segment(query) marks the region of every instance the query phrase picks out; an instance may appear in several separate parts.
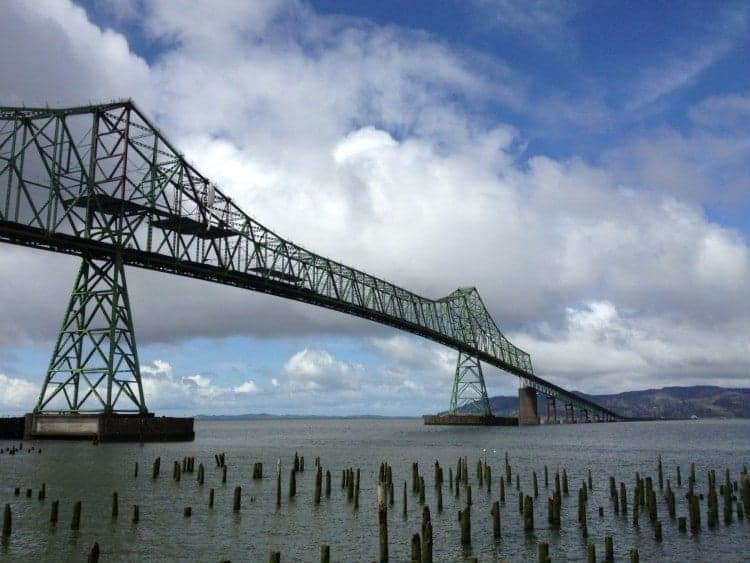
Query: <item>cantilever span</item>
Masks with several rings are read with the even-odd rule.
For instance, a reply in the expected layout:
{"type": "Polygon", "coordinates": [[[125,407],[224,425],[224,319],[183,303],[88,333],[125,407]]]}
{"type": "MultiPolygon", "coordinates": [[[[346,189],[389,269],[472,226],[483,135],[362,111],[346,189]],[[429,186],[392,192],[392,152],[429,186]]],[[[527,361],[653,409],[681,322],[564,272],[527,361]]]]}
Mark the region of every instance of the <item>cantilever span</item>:
{"type": "MultiPolygon", "coordinates": [[[[188,162],[130,100],[109,104],[61,109],[0,107],[0,241],[83,256],[82,266],[37,407],[38,413],[50,409],[55,400],[65,399],[65,411],[84,412],[88,400],[97,410],[128,411],[117,406],[117,401],[132,402],[134,411],[145,412],[131,316],[124,281],[124,264],[260,291],[332,309],[411,332],[458,350],[461,355],[488,363],[519,377],[524,384],[568,406],[605,419],[616,419],[616,414],[534,375],[530,355],[509,342],[496,325],[475,288],[461,288],[441,299],[428,299],[379,278],[314,253],[277,235],[241,210],[232,200],[188,162]],[[80,328],[89,322],[86,311],[100,313],[106,318],[100,332],[80,328]]],[[[479,404],[486,403],[486,391],[479,367],[480,386],[464,385],[457,369],[453,408],[469,386],[478,390],[479,404]]]]}

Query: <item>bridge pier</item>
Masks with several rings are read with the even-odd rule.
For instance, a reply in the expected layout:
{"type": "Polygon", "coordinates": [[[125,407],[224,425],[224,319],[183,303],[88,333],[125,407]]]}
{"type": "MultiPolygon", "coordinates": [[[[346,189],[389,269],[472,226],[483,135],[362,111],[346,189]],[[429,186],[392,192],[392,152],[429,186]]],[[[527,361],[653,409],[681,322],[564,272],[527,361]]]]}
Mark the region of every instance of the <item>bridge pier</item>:
{"type": "Polygon", "coordinates": [[[546,401],[547,416],[546,417],[545,424],[557,424],[557,417],[556,398],[554,397],[547,396],[546,401]]]}
{"type": "Polygon", "coordinates": [[[533,387],[519,387],[519,425],[538,425],[539,423],[537,392],[533,387]]]}

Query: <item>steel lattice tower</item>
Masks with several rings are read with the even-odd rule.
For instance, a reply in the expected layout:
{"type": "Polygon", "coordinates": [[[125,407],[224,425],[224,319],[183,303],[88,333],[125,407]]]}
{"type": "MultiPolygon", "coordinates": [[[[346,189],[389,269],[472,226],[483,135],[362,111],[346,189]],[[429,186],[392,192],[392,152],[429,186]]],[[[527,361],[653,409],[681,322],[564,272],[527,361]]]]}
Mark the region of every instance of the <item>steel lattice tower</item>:
{"type": "Polygon", "coordinates": [[[474,356],[459,352],[456,368],[449,412],[450,415],[467,414],[459,412],[461,408],[467,407],[474,413],[486,416],[492,415],[482,370],[480,361],[474,356]]]}
{"type": "Polygon", "coordinates": [[[102,257],[84,256],[75,283],[53,353],[35,412],[63,412],[146,413],[133,322],[122,259],[119,254],[102,257]],[[51,401],[60,397],[64,398],[67,408],[50,408],[51,401]]]}

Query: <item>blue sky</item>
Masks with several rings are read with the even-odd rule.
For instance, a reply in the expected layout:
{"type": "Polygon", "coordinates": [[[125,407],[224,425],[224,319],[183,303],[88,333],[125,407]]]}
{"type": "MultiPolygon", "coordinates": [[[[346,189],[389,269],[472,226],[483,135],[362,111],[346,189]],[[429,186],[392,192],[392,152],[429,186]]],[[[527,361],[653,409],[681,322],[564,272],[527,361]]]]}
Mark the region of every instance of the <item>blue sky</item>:
{"type": "MultiPolygon", "coordinates": [[[[303,245],[435,298],[461,285],[477,285],[502,329],[531,354],[538,373],[563,385],[594,393],[683,383],[749,384],[750,262],[750,136],[749,8],[744,2],[526,2],[511,0],[416,2],[301,2],[266,0],[251,3],[137,0],[79,2],[45,0],[31,7],[12,0],[0,29],[1,103],[67,105],[131,96],[204,173],[216,181],[255,218],[303,245]]],[[[169,412],[276,412],[418,414],[447,406],[454,359],[453,352],[370,323],[265,296],[135,271],[129,274],[141,356],[154,409],[169,412]]],[[[0,295],[0,376],[10,392],[0,410],[22,411],[37,392],[76,266],[74,259],[0,247],[0,270],[11,286],[0,295]]],[[[490,393],[515,393],[514,379],[488,369],[490,393]]]]}

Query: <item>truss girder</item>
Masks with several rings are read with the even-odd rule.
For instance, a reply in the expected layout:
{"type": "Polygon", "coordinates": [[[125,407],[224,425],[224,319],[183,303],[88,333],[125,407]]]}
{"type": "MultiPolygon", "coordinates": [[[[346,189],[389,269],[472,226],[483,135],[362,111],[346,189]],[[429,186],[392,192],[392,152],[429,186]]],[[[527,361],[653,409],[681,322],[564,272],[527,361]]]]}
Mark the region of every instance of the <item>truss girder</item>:
{"type": "Polygon", "coordinates": [[[530,355],[509,342],[500,331],[474,288],[462,288],[439,300],[427,299],[383,280],[311,252],[284,239],[246,214],[210,180],[199,174],[130,100],[110,104],[62,109],[34,108],[0,108],[0,240],[77,254],[91,248],[105,254],[120,253],[127,264],[256,289],[342,311],[406,330],[442,343],[567,397],[568,392],[534,375],[530,355]]]}

